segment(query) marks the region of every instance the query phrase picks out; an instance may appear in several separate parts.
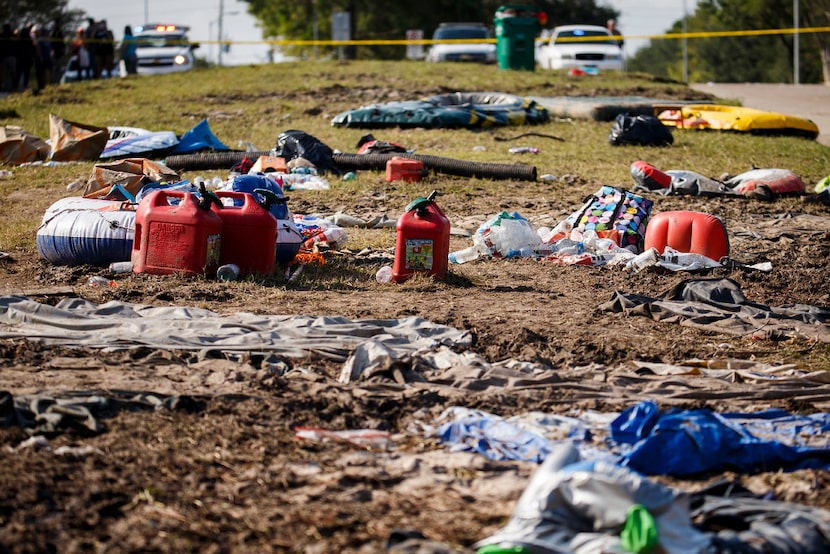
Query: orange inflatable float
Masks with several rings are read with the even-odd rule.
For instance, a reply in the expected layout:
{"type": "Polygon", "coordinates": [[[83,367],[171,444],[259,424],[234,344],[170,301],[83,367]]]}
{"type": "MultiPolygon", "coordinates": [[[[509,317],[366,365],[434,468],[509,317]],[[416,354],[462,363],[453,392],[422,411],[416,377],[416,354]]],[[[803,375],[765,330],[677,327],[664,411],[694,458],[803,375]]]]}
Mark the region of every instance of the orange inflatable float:
{"type": "Polygon", "coordinates": [[[700,212],[688,211],[669,211],[653,215],[647,226],[644,241],[644,250],[655,247],[661,255],[667,246],[680,252],[700,254],[714,260],[719,260],[729,254],[729,242],[725,226],[720,219],[712,215],[700,212]]]}

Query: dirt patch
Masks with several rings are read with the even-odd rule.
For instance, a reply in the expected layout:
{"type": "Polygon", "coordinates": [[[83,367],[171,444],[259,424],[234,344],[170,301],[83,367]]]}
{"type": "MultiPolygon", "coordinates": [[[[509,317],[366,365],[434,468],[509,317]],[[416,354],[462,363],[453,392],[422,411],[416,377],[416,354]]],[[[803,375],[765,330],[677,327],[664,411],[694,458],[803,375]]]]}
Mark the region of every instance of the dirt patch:
{"type": "MultiPolygon", "coordinates": [[[[235,283],[141,275],[116,275],[116,288],[90,288],[85,281],[98,267],[53,267],[33,254],[17,254],[0,262],[0,287],[3,294],[23,294],[49,305],[77,295],[99,304],[111,300],[159,306],[192,306],[222,313],[338,315],[353,319],[418,317],[471,332],[472,350],[490,363],[513,359],[545,367],[551,378],[541,386],[471,389],[398,382],[391,377],[346,385],[338,381],[343,362],[322,358],[274,361],[258,356],[207,358],[185,350],[63,348],[23,339],[0,341],[0,389],[16,395],[91,392],[116,400],[100,413],[105,429],[97,434],[78,429],[47,435],[48,445],[22,447],[27,434],[18,426],[1,429],[3,490],[0,494],[0,546],[8,552],[185,552],[380,552],[399,531],[419,532],[438,545],[427,551],[465,551],[503,525],[536,465],[488,461],[478,455],[448,452],[434,440],[410,431],[413,421],[429,421],[449,406],[462,405],[506,416],[534,411],[576,415],[587,410],[619,411],[642,397],[680,408],[755,411],[773,406],[804,414],[828,410],[828,399],[806,396],[809,386],[775,390],[771,384],[690,376],[662,377],[643,373],[634,362],[679,364],[692,360],[787,364],[806,370],[828,370],[829,345],[806,338],[739,336],[598,310],[617,290],[657,297],[690,277],[727,277],[738,283],[748,300],[766,305],[830,305],[826,261],[830,255],[828,207],[791,196],[769,202],[742,199],[657,197],[654,212],[688,208],[721,216],[730,232],[732,258],[748,264],[771,262],[770,274],[735,266],[693,276],[659,269],[631,275],[619,269],[556,265],[528,259],[482,259],[452,268],[441,283],[420,276],[400,285],[376,283],[374,271],[393,260],[394,229],[347,229],[354,236],[369,237],[375,248],[325,252],[325,266],[309,266],[295,283],[287,283],[283,274],[235,283]],[[384,449],[367,450],[339,442],[317,442],[295,438],[297,426],[390,431],[391,439],[384,449]]],[[[579,177],[568,183],[512,183],[510,199],[497,201],[458,178],[448,187],[446,177],[432,175],[423,187],[452,189],[437,198],[456,228],[473,229],[501,209],[517,210],[538,226],[556,224],[602,185],[579,177]]],[[[734,479],[757,493],[828,509],[828,471],[805,470],[791,473],[717,474],[694,480],[661,479],[691,492],[721,478],[734,479]]],[[[364,193],[331,197],[291,195],[294,213],[344,212],[368,220],[382,215],[394,220],[410,199],[380,177],[368,177],[364,193]]],[[[451,251],[470,245],[470,238],[456,235],[451,238],[451,251]]]]}

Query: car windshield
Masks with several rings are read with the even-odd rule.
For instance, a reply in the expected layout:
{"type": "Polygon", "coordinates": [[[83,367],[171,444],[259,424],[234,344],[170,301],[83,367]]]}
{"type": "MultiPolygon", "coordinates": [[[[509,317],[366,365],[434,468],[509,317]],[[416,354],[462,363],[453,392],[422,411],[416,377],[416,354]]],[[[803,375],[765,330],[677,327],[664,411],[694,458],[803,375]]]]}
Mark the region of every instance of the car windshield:
{"type": "Polygon", "coordinates": [[[451,40],[474,39],[481,39],[488,38],[488,32],[486,28],[466,27],[455,27],[451,28],[445,28],[436,30],[433,39],[436,40],[451,40]]]}
{"type": "Polygon", "coordinates": [[[558,42],[574,44],[607,44],[616,45],[617,41],[604,31],[598,31],[579,29],[573,30],[564,30],[558,33],[553,42],[558,42]]]}
{"type": "Polygon", "coordinates": [[[188,43],[186,37],[182,34],[167,34],[163,35],[137,35],[137,46],[143,48],[160,48],[172,46],[181,46],[188,43]]]}

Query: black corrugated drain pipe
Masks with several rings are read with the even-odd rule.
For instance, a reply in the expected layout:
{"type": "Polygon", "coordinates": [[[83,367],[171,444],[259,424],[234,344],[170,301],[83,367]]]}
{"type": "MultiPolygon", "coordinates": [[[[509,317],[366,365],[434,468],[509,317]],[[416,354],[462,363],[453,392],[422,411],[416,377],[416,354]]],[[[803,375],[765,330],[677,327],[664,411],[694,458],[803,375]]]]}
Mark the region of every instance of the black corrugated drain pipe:
{"type": "MultiPolygon", "coordinates": [[[[404,156],[398,153],[352,154],[336,153],[332,155],[334,164],[343,171],[358,170],[385,170],[387,161],[396,156],[405,157],[421,161],[426,169],[445,174],[468,177],[486,178],[500,180],[518,180],[535,181],[537,177],[537,167],[526,164],[510,164],[468,161],[429,155],[409,154],[404,156]]],[[[165,165],[174,170],[195,170],[225,168],[231,167],[246,157],[255,160],[264,155],[273,155],[273,152],[244,152],[232,151],[226,152],[189,154],[168,156],[165,160],[165,165]]]]}

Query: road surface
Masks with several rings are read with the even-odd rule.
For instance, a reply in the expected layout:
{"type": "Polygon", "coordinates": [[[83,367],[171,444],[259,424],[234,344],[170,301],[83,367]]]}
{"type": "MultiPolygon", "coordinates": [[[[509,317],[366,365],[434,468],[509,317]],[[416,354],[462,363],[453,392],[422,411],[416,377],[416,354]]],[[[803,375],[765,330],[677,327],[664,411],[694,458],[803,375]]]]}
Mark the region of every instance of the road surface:
{"type": "Polygon", "coordinates": [[[755,83],[708,83],[706,84],[691,84],[691,88],[714,95],[723,100],[737,100],[742,106],[791,115],[809,119],[819,127],[818,142],[830,147],[830,86],[813,84],[803,85],[755,83]]]}

